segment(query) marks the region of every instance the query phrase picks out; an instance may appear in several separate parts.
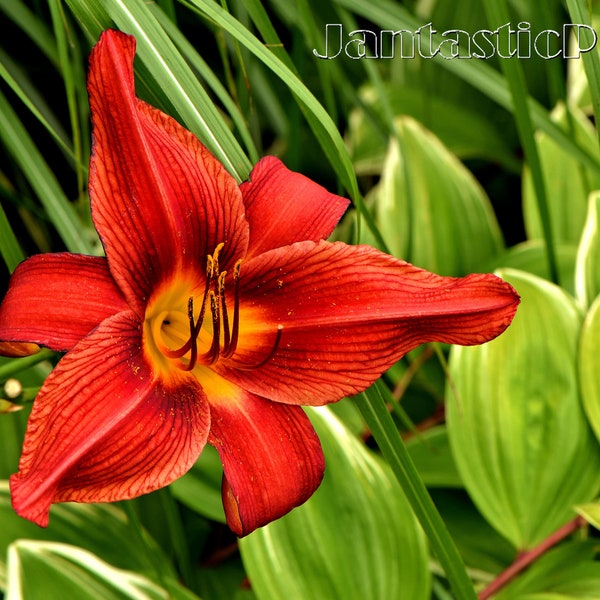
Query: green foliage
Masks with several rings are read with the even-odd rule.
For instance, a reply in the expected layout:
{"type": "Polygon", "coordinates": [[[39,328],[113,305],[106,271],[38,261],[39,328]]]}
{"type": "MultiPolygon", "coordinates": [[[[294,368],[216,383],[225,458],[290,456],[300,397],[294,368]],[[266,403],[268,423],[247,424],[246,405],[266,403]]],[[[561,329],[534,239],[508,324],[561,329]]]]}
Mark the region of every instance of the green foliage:
{"type": "Polygon", "coordinates": [[[313,598],[340,598],[357,599],[402,598],[417,600],[429,598],[430,576],[426,567],[427,553],[422,533],[401,489],[387,465],[382,464],[344,428],[328,408],[309,412],[323,446],[327,463],[327,470],[323,483],[311,499],[284,518],[257,531],[241,541],[240,550],[258,599],[283,598],[296,599],[313,598]],[[278,577],[277,572],[286,572],[286,577],[278,577]],[[273,555],[279,556],[277,562],[273,562],[273,555]]]}
{"type": "Polygon", "coordinates": [[[499,600],[591,600],[600,597],[598,548],[600,473],[600,259],[598,236],[600,169],[597,118],[600,85],[598,49],[579,60],[413,58],[319,60],[312,51],[323,48],[326,23],[343,23],[346,36],[352,29],[413,31],[430,22],[439,33],[422,38],[424,54],[443,42],[442,31],[493,29],[501,22],[530,22],[532,33],[571,22],[598,25],[598,4],[577,0],[543,2],[390,0],[214,1],[200,0],[51,0],[47,3],[0,0],[3,23],[17,34],[18,41],[0,40],[0,254],[5,278],[26,255],[50,251],[103,253],[90,219],[86,183],[91,141],[85,80],[87,55],[103,29],[114,26],[137,36],[136,83],[141,96],[179,120],[202,140],[240,182],[262,154],[278,154],[288,165],[352,199],[353,206],[335,236],[351,243],[369,243],[430,270],[453,275],[497,269],[522,295],[522,303],[510,330],[486,346],[467,348],[427,347],[409,354],[367,392],[327,409],[309,411],[326,451],[327,469],[323,485],[305,505],[239,542],[226,530],[221,499],[221,467],[217,452],[207,448],[191,471],[167,489],[122,505],[55,505],[49,529],[42,530],[17,516],[11,507],[7,479],[17,468],[30,401],[59,357],[48,351],[23,359],[0,359],[0,399],[24,410],[0,415],[0,592],[10,598],[204,598],[209,599],[342,598],[472,599],[514,561],[533,556],[532,564],[493,596],[499,600]],[[587,522],[569,541],[552,537],[563,524],[587,522]],[[16,377],[25,391],[11,400],[4,384],[16,377]],[[527,552],[549,542],[537,557],[527,552]]]}
{"type": "Polygon", "coordinates": [[[592,434],[582,409],[577,374],[577,345],[581,318],[573,299],[555,285],[527,274],[505,270],[500,273],[517,289],[523,300],[512,325],[504,335],[484,346],[453,348],[450,369],[453,386],[448,392],[448,431],[457,466],[471,497],[488,521],[520,550],[530,549],[542,541],[567,520],[574,517],[573,504],[591,500],[600,489],[600,447],[592,434]]]}

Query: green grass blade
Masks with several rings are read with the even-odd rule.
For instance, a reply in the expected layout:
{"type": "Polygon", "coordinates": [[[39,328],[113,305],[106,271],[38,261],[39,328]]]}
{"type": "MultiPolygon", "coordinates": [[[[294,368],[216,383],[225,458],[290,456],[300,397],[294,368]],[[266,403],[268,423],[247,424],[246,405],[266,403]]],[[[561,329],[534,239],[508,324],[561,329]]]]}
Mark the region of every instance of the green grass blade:
{"type": "MultiPolygon", "coordinates": [[[[593,109],[596,124],[600,124],[600,57],[597,51],[593,50],[594,51],[582,53],[581,57],[589,86],[593,109]]],[[[567,0],[566,3],[572,23],[583,24],[592,27],[590,11],[586,0],[567,0]]],[[[582,33],[585,48],[589,40],[587,36],[591,35],[589,31],[583,30],[582,33]]],[[[600,141],[600,130],[597,126],[597,131],[600,141]]]]}
{"type": "Polygon", "coordinates": [[[161,11],[157,5],[149,4],[150,10],[191,66],[196,70],[219,99],[227,111],[238,131],[244,143],[247,152],[252,163],[256,163],[260,158],[244,117],[220,80],[189,41],[165,14],[161,11]]]}
{"type": "Polygon", "coordinates": [[[385,390],[379,381],[357,398],[356,404],[387,461],[390,465],[428,538],[432,549],[443,568],[455,597],[464,600],[476,600],[474,589],[465,569],[464,563],[416,468],[386,407],[384,398],[385,390]]]}
{"type": "MultiPolygon", "coordinates": [[[[77,84],[78,77],[75,71],[75,65],[78,61],[71,60],[65,25],[65,17],[60,0],[50,0],[49,6],[56,39],[61,69],[65,90],[72,134],[75,159],[76,165],[82,165],[84,161],[83,154],[82,133],[79,126],[80,121],[78,113],[77,84]]],[[[77,168],[78,191],[80,198],[84,193],[86,169],[77,168]]],[[[78,81],[79,87],[85,89],[85,78],[78,81]]]]}
{"type": "Polygon", "coordinates": [[[90,254],[94,251],[83,235],[83,228],[77,217],[73,208],[44,159],[3,94],[0,94],[0,139],[19,166],[44,207],[49,217],[69,251],[90,254]]]}
{"type": "Polygon", "coordinates": [[[17,239],[13,232],[4,210],[0,203],[0,253],[10,273],[12,273],[16,267],[25,257],[17,239]]]}
{"type": "MultiPolygon", "coordinates": [[[[552,281],[558,284],[558,270],[545,185],[540,159],[535,139],[532,120],[530,116],[526,83],[521,64],[517,58],[500,60],[501,68],[505,76],[513,99],[512,103],[518,132],[528,165],[530,169],[543,231],[549,271],[552,281]]],[[[484,5],[490,27],[494,28],[510,21],[508,10],[505,0],[484,0],[484,5]]]]}
{"type": "MultiPolygon", "coordinates": [[[[296,76],[296,70],[292,61],[285,49],[262,4],[257,0],[248,0],[245,4],[252,19],[272,53],[281,60],[284,65],[296,76]]],[[[363,198],[359,194],[353,195],[352,188],[345,186],[352,196],[359,215],[363,218],[376,240],[379,248],[387,252],[387,246],[370,212],[364,203],[363,198]]],[[[315,29],[316,25],[310,16],[310,12],[306,3],[302,2],[297,6],[303,16],[300,20],[299,26],[303,28],[304,35],[311,39],[316,39],[315,29]]],[[[344,97],[356,99],[356,92],[347,82],[344,76],[339,71],[336,75],[336,82],[344,91],[344,97]]],[[[317,64],[321,80],[324,84],[325,89],[332,87],[324,68],[318,66],[325,64],[321,62],[317,64]]],[[[304,115],[314,127],[318,127],[319,120],[310,116],[309,105],[305,105],[304,115]]],[[[336,112],[333,108],[333,99],[328,102],[329,109],[327,113],[329,121],[333,122],[331,116],[336,112]]],[[[324,152],[334,161],[336,156],[334,149],[331,156],[328,152],[327,147],[323,147],[324,152]]],[[[357,235],[360,241],[360,228],[361,220],[358,219],[357,235]]],[[[351,179],[355,182],[355,175],[352,167],[351,179]]],[[[340,171],[336,169],[339,177],[340,171]]],[[[282,78],[285,83],[288,80],[282,78]]],[[[335,139],[340,136],[334,135],[335,139]]],[[[329,140],[325,139],[326,145],[329,140]]],[[[345,147],[343,151],[347,154],[345,147]]],[[[335,170],[336,165],[332,163],[335,170]]]]}
{"type": "Polygon", "coordinates": [[[58,66],[59,62],[58,54],[55,41],[46,23],[38,18],[22,1],[10,0],[0,0],[0,10],[18,27],[27,34],[33,43],[37,45],[50,61],[53,65],[58,66]]]}
{"type": "MultiPolygon", "coordinates": [[[[438,64],[470,84],[503,107],[512,112],[514,111],[513,99],[506,80],[483,60],[447,60],[436,57],[438,64]]],[[[367,3],[357,0],[333,0],[338,4],[365,18],[385,30],[405,29],[415,31],[425,24],[410,14],[407,10],[398,3],[387,0],[371,0],[367,3]]],[[[533,99],[529,97],[526,102],[534,125],[545,132],[568,151],[579,161],[596,170],[600,170],[600,162],[585,149],[579,145],[564,131],[551,120],[546,109],[533,99]]],[[[429,51],[427,36],[422,36],[421,43],[424,51],[429,51]]],[[[445,39],[437,34],[431,37],[436,46],[445,39]]]]}
{"type": "Polygon", "coordinates": [[[13,60],[0,49],[0,76],[23,103],[39,121],[55,140],[66,155],[75,160],[74,152],[67,134],[63,128],[60,122],[51,111],[38,91],[33,87],[19,67],[15,64],[13,60]]]}
{"type": "Polygon", "coordinates": [[[293,72],[239,22],[231,15],[215,3],[209,0],[189,0],[187,4],[195,8],[202,14],[209,18],[229,33],[277,75],[288,87],[305,109],[304,113],[315,135],[343,185],[349,192],[353,199],[359,198],[358,185],[347,149],[336,127],[331,118],[315,97],[293,72]]]}
{"type": "Polygon", "coordinates": [[[147,4],[140,0],[106,0],[102,2],[82,0],[67,0],[72,11],[93,40],[96,41],[101,31],[115,25],[123,31],[135,36],[137,40],[137,54],[156,83],[150,83],[150,87],[168,91],[168,99],[185,125],[207,146],[238,181],[246,179],[251,168],[251,164],[223,118],[196,77],[147,4]]]}
{"type": "Polygon", "coordinates": [[[238,181],[246,179],[251,168],[251,164],[223,119],[189,67],[147,6],[142,0],[106,0],[105,5],[110,15],[120,29],[136,36],[139,56],[163,90],[169,90],[169,97],[185,123],[207,146],[238,181]]]}

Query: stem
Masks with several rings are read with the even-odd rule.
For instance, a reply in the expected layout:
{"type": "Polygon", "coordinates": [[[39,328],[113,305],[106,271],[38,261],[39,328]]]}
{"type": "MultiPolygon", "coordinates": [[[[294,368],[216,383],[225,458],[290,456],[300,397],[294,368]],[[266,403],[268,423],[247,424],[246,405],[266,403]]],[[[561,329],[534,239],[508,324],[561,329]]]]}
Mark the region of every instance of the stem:
{"type": "Polygon", "coordinates": [[[579,516],[568,522],[531,550],[521,553],[511,565],[505,570],[479,594],[478,600],[486,600],[492,596],[511,581],[526,568],[555,545],[573,533],[585,524],[583,517],[579,516]]]}
{"type": "Polygon", "coordinates": [[[57,356],[56,353],[44,348],[42,348],[38,353],[28,356],[12,360],[0,366],[0,380],[4,380],[9,378],[26,369],[39,363],[57,356]]]}

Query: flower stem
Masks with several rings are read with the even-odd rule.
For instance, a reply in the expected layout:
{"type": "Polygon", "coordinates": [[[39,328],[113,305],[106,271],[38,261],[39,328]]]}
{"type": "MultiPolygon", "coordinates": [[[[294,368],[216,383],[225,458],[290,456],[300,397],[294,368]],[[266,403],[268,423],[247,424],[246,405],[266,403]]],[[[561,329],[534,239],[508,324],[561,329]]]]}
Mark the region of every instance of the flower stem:
{"type": "Polygon", "coordinates": [[[478,600],[486,600],[495,594],[542,555],[555,545],[584,525],[585,521],[580,515],[573,520],[568,522],[531,550],[522,553],[517,556],[516,560],[495,579],[479,594],[478,600]]]}

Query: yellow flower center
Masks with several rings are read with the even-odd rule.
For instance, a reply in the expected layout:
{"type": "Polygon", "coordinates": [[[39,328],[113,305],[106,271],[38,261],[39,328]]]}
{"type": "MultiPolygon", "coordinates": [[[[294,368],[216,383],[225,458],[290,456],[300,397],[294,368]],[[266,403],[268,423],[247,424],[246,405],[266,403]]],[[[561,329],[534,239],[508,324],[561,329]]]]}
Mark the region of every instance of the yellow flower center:
{"type": "MultiPolygon", "coordinates": [[[[219,254],[224,246],[221,242],[207,259],[205,279],[203,283],[192,277],[179,277],[168,285],[148,306],[144,326],[144,347],[153,365],[164,374],[173,373],[173,367],[180,371],[190,371],[197,366],[209,366],[221,359],[230,359],[234,354],[238,345],[240,322],[239,280],[242,260],[236,263],[230,276],[219,268],[219,254]],[[226,298],[226,285],[231,289],[229,307],[226,298]]],[[[234,364],[235,368],[252,369],[261,366],[272,357],[278,346],[281,335],[279,326],[273,348],[265,359],[254,365],[234,364]]]]}

